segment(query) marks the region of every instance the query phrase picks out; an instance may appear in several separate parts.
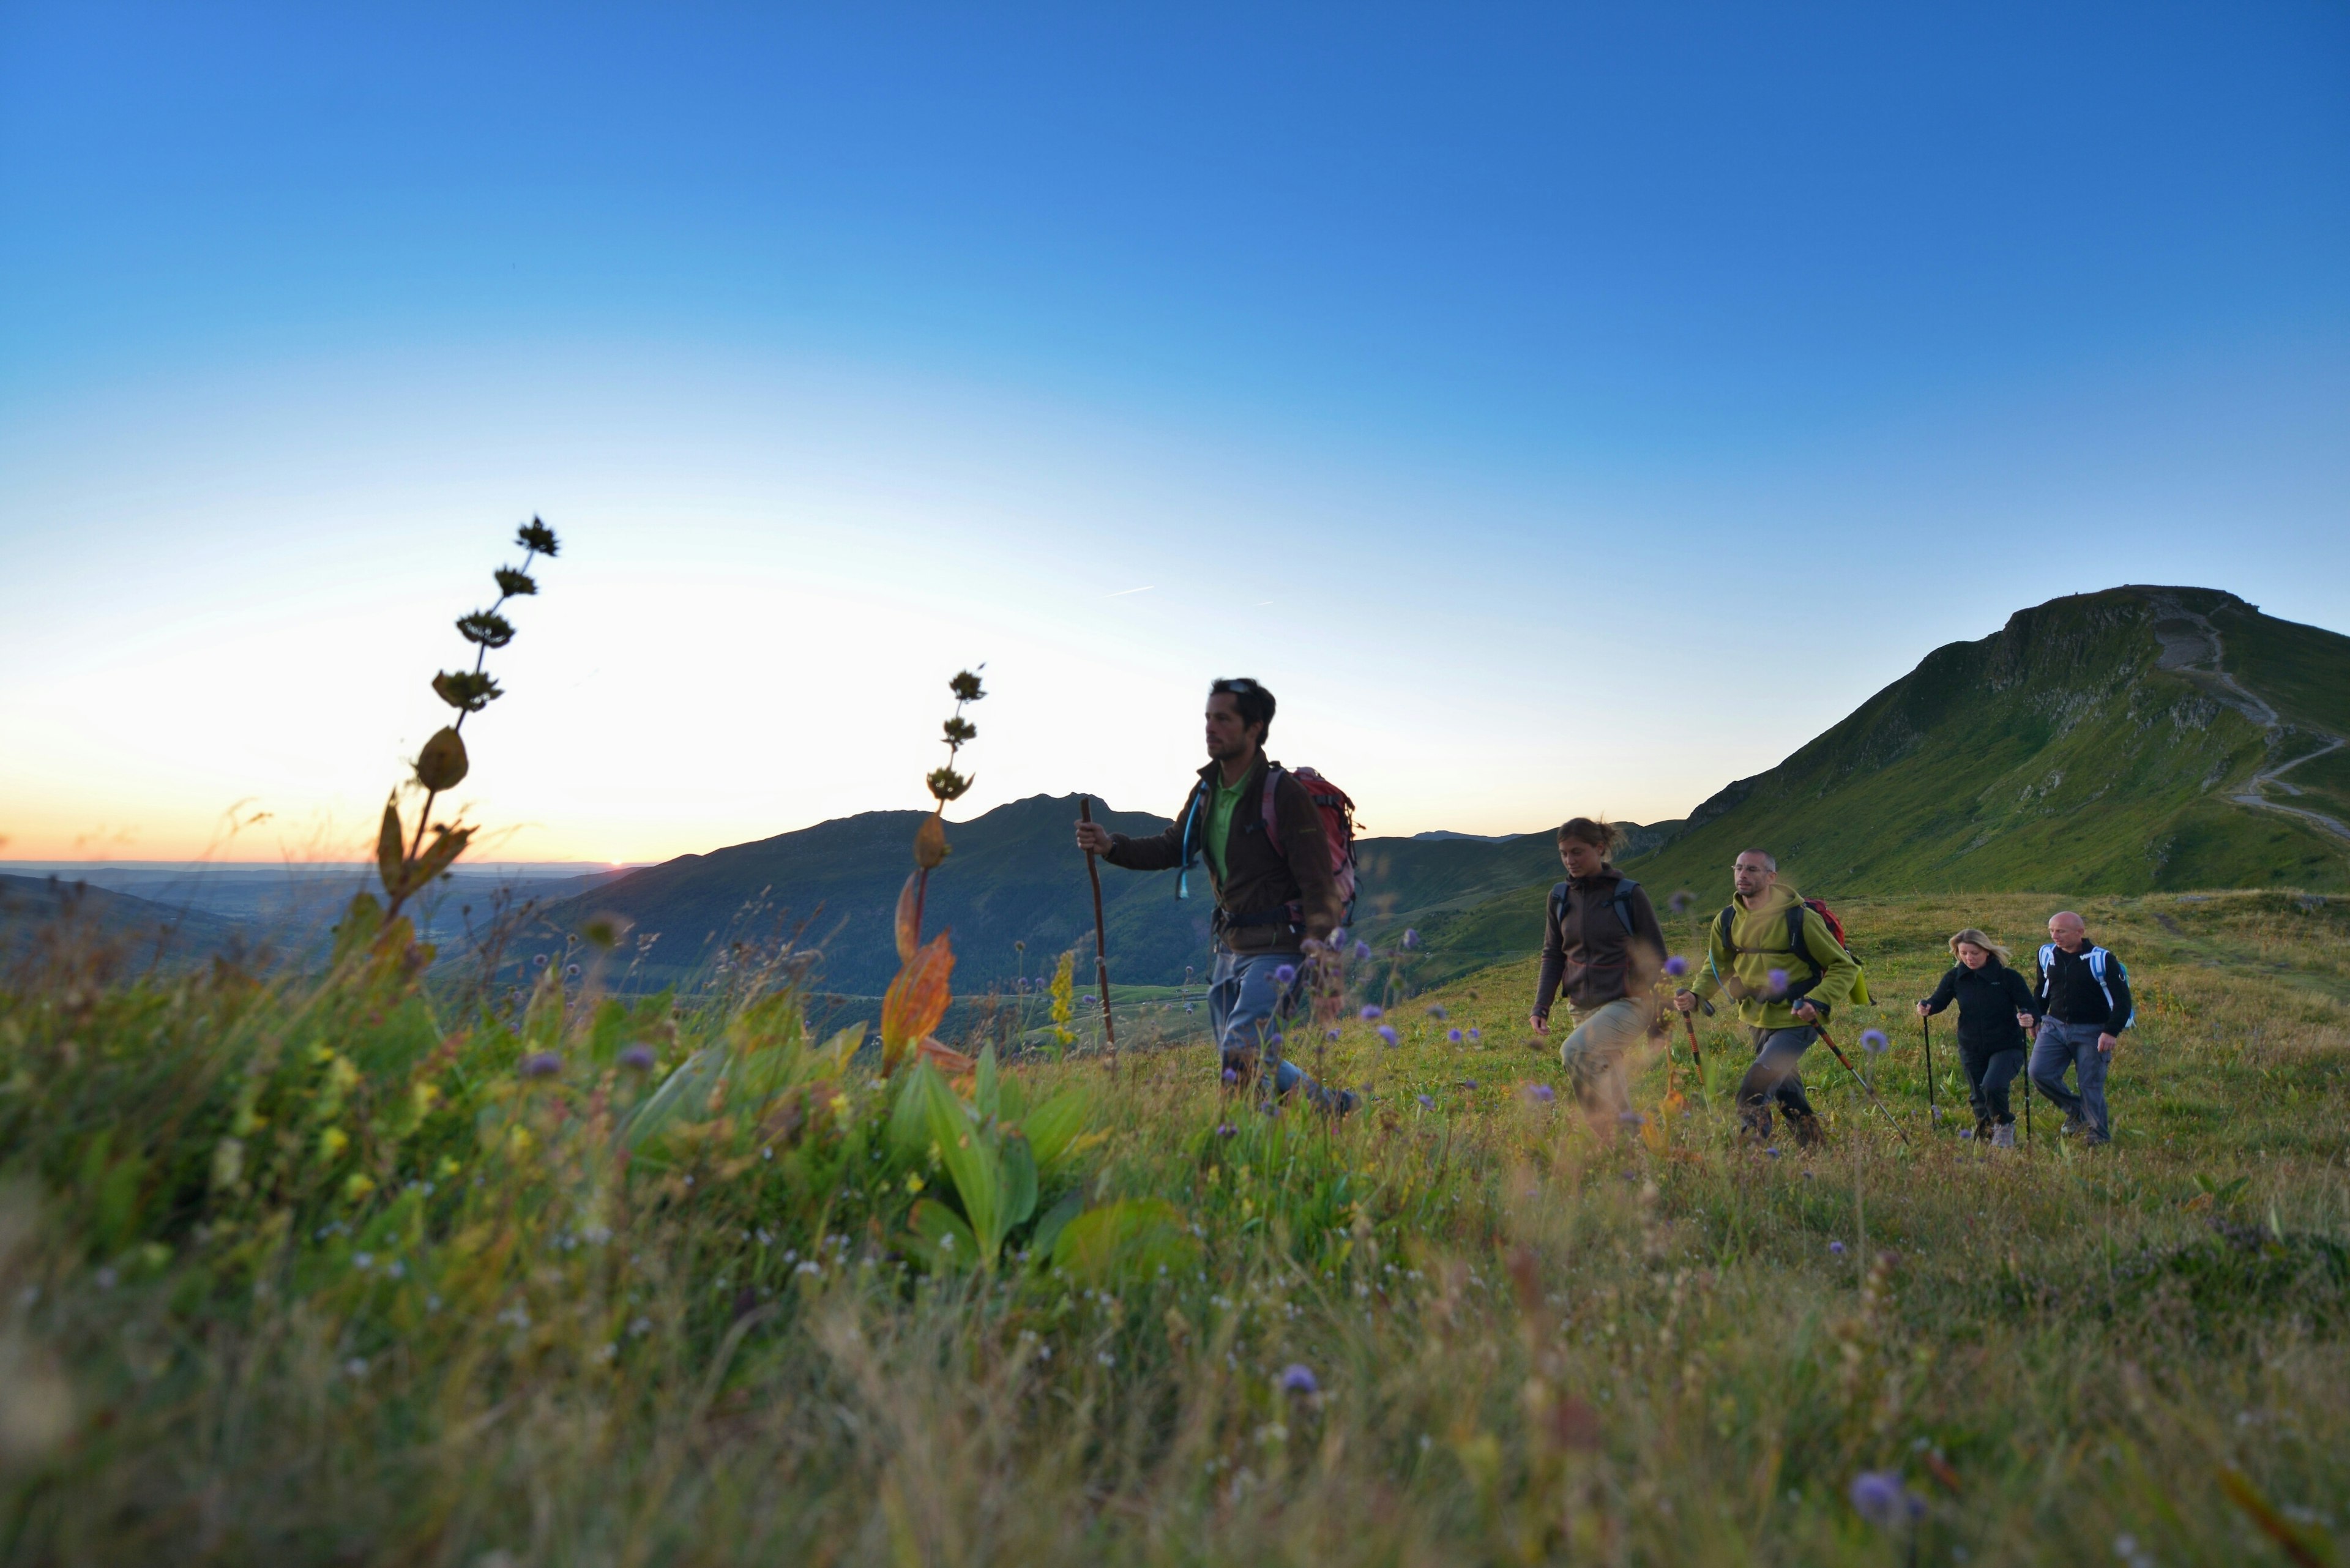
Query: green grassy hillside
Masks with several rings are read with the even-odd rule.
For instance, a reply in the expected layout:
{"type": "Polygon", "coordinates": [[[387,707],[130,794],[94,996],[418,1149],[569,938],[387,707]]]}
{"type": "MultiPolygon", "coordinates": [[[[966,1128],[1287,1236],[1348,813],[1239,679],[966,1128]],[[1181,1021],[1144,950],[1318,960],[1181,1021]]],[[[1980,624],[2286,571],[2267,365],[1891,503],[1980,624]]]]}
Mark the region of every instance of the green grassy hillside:
{"type": "Polygon", "coordinates": [[[1549,1048],[1527,1048],[1523,961],[1388,1007],[1392,1048],[1353,1009],[1385,990],[1385,960],[1367,965],[1315,1065],[1372,1096],[1345,1124],[1264,1114],[1219,1087],[1202,1050],[1011,1064],[956,1084],[820,1049],[789,986],[671,1006],[567,993],[550,973],[525,1009],[481,1012],[430,988],[403,954],[351,947],[331,974],[264,979],[226,967],[96,988],[69,962],[0,981],[0,1555],[25,1563],[271,1564],[1227,1563],[1439,1568],[1462,1563],[2321,1563],[2340,1562],[2350,1475],[2349,903],[2259,892],[2085,899],[2092,928],[2133,963],[2142,1014],[2113,1071],[2114,1144],[2087,1151],[2056,1137],[2043,1104],[2027,1147],[1994,1152],[1928,1121],[1921,1044],[1898,1010],[1942,967],[1941,934],[1966,919],[2016,936],[2041,913],[2025,895],[1863,899],[1894,1049],[1867,1062],[1901,1134],[1817,1051],[1805,1067],[1830,1135],[1821,1151],[1741,1144],[1722,1097],[1741,1063],[1727,1031],[1707,1027],[1711,1086],[1659,1055],[1637,1065],[1638,1128],[1585,1124],[1549,1048]]]}
{"type": "MultiPolygon", "coordinates": [[[[1768,773],[1735,783],[1691,813],[1689,828],[1658,853],[1633,863],[1653,887],[1690,887],[1711,903],[1727,895],[1727,865],[1743,846],[1770,848],[1799,887],[1828,895],[1909,889],[2054,889],[2072,894],[2242,886],[2350,887],[2350,842],[2301,818],[2240,804],[2261,774],[2350,729],[2350,638],[2270,618],[2229,595],[2207,589],[2126,587],[2053,601],[2017,614],[1993,637],[1935,649],[1914,670],[1768,773]]],[[[2331,785],[2340,775],[2328,757],[2308,766],[2312,785],[2331,785]]],[[[2266,795],[2291,804],[2274,784],[2266,795]]]]}

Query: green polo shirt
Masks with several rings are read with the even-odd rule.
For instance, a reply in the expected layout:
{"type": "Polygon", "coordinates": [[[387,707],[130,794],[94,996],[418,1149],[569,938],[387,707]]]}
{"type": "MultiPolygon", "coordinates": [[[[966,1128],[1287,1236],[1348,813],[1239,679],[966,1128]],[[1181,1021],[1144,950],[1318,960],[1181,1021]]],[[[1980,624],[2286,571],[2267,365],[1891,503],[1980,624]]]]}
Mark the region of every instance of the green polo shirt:
{"type": "Polygon", "coordinates": [[[1241,785],[1228,787],[1222,784],[1220,770],[1214,780],[1204,834],[1203,848],[1219,887],[1226,880],[1226,849],[1234,812],[1245,790],[1249,775],[1243,775],[1241,785]]]}

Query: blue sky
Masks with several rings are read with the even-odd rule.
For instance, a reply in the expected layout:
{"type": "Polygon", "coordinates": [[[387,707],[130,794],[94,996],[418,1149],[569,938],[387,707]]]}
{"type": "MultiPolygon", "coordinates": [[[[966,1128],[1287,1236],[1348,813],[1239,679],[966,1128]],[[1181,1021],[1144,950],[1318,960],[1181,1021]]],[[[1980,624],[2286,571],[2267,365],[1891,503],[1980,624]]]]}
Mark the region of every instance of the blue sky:
{"type": "Polygon", "coordinates": [[[506,656],[512,696],[479,722],[473,805],[519,857],[649,859],[918,799],[945,673],[989,659],[973,808],[1044,789],[1172,810],[1208,675],[1255,672],[1284,697],[1275,753],[1346,778],[1375,831],[1525,828],[1586,809],[1654,820],[1776,761],[1945,640],[1987,635],[2018,607],[2125,580],[2224,586],[2290,618],[2350,629],[2350,15],[2334,5],[839,8],[0,7],[0,854],[171,856],[203,848],[233,802],[276,814],[227,854],[338,853],[440,714],[423,686],[514,522],[538,511],[569,541],[506,656]]]}

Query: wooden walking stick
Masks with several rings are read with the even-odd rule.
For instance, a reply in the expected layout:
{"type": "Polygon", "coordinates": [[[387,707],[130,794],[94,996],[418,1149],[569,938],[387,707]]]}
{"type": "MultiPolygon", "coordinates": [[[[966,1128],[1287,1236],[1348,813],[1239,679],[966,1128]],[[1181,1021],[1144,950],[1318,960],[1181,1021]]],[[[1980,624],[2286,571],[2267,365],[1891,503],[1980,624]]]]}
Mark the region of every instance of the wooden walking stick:
{"type": "Polygon", "coordinates": [[[1702,1064],[1702,1059],[1693,1022],[1688,1013],[1682,1015],[1690,1044],[1701,1099],[1707,1087],[1702,1064]]]}
{"type": "MultiPolygon", "coordinates": [[[[1106,955],[1106,930],[1099,875],[1095,852],[1087,850],[1087,860],[1091,888],[1097,935],[1097,971],[1109,1068],[1115,1072],[1117,1056],[1106,955]]],[[[1089,796],[1080,795],[1080,819],[1086,823],[1092,823],[1089,796]]]]}

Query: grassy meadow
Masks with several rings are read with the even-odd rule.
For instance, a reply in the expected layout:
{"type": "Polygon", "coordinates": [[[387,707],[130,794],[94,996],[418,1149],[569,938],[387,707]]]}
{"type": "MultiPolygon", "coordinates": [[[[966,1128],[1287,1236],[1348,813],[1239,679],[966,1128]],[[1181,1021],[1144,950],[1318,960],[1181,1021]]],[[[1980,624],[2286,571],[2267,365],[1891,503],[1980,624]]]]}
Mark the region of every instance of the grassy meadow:
{"type": "Polygon", "coordinates": [[[1947,1014],[1935,1033],[1945,1125],[1929,1127],[1914,1000],[1932,983],[1947,930],[1976,922],[2024,947],[2054,901],[2022,896],[1856,899],[1841,907],[1884,1005],[1836,1026],[1901,1120],[1906,1144],[1818,1049],[1805,1066],[1833,1137],[1815,1155],[1739,1146],[1725,1099],[1745,1054],[1719,1023],[1703,1033],[1711,1087],[1693,1085],[1684,1044],[1643,1066],[1638,1129],[1586,1127],[1550,1051],[1528,1046],[1529,959],[1411,994],[1413,954],[1391,950],[1355,965],[1341,1032],[1295,1054],[1373,1098],[1345,1125],[1263,1111],[1217,1086],[1204,1044],[955,1062],[899,1012],[886,1065],[862,1031],[812,1033],[787,954],[688,1000],[614,998],[551,965],[519,1007],[446,989],[359,913],[325,975],[109,973],[98,938],[27,957],[0,992],[0,1559],[26,1563],[387,1563],[463,1565],[795,1563],[2334,1563],[2350,1520],[2350,903],[2266,892],[2097,899],[2085,912],[2137,976],[2141,1018],[2114,1071],[2115,1145],[2078,1150],[2038,1105],[2031,1147],[1996,1152],[1970,1143],[1947,1014]],[[1894,1048],[1865,1058],[1857,1037],[1876,1020],[1894,1048]]]}

